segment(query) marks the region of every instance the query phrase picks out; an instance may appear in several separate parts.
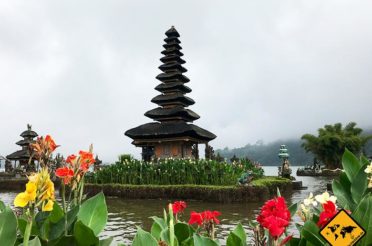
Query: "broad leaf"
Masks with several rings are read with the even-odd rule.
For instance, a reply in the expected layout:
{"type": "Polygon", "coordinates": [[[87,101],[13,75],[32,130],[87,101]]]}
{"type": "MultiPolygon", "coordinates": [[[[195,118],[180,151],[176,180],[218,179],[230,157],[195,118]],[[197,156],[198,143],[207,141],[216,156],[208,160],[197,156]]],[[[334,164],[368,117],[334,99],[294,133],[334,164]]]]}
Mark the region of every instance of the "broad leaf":
{"type": "Polygon", "coordinates": [[[220,246],[220,244],[218,242],[211,239],[207,237],[201,236],[195,233],[193,236],[194,242],[194,246],[220,246]]]}
{"type": "Polygon", "coordinates": [[[298,209],[298,203],[296,203],[292,204],[291,206],[289,206],[288,210],[290,211],[291,217],[295,215],[298,209]]]}
{"type": "Polygon", "coordinates": [[[15,241],[16,241],[17,231],[17,219],[15,215],[12,210],[8,207],[2,208],[2,212],[0,212],[0,241],[2,245],[14,245],[15,241]]]}
{"type": "Polygon", "coordinates": [[[160,235],[162,230],[168,227],[164,219],[154,216],[152,217],[151,217],[154,221],[151,228],[151,234],[158,240],[160,239],[160,235]]]}
{"type": "MultiPolygon", "coordinates": [[[[28,245],[29,246],[41,246],[41,243],[38,237],[37,236],[31,240],[29,240],[28,245]]],[[[23,243],[19,245],[19,246],[23,246],[23,243]]]]}
{"type": "Polygon", "coordinates": [[[74,237],[79,246],[88,246],[97,245],[99,244],[99,240],[98,237],[96,237],[93,231],[87,226],[80,221],[77,221],[74,226],[74,237]]]}
{"type": "Polygon", "coordinates": [[[80,220],[87,226],[92,229],[95,235],[98,235],[104,228],[107,222],[108,216],[107,208],[105,200],[105,198],[102,192],[87,200],[82,204],[78,214],[77,216],[78,220],[80,220]]]}
{"type": "Polygon", "coordinates": [[[359,170],[359,171],[351,185],[351,193],[352,197],[356,204],[358,204],[362,198],[365,191],[366,191],[368,187],[367,173],[364,172],[366,165],[359,170]]]}
{"type": "MultiPolygon", "coordinates": [[[[163,229],[160,235],[160,240],[165,242],[168,244],[166,245],[171,245],[170,232],[168,228],[164,228],[166,229],[163,229]]],[[[177,238],[173,238],[175,239],[172,241],[174,241],[173,245],[179,245],[178,242],[177,238]]]]}
{"type": "Polygon", "coordinates": [[[347,149],[346,148],[342,158],[342,164],[343,168],[345,171],[347,176],[351,183],[353,182],[360,169],[362,166],[360,162],[352,152],[351,152],[347,149]]]}
{"type": "Polygon", "coordinates": [[[64,215],[63,211],[59,204],[56,201],[53,206],[53,210],[50,212],[49,217],[50,221],[53,223],[57,223],[64,215]]]}
{"type": "Polygon", "coordinates": [[[177,239],[180,244],[184,241],[185,241],[191,237],[192,237],[194,231],[188,224],[182,223],[176,223],[174,227],[175,231],[175,235],[177,239]]]}
{"type": "Polygon", "coordinates": [[[142,245],[151,246],[158,246],[158,242],[157,241],[150,233],[145,231],[140,228],[138,228],[132,244],[132,246],[144,246],[142,245]]]}
{"type": "Polygon", "coordinates": [[[361,239],[360,244],[361,245],[367,245],[367,243],[371,243],[372,241],[372,195],[368,193],[361,201],[358,205],[354,212],[353,211],[352,216],[358,223],[366,232],[366,235],[361,239]]]}
{"type": "MultiPolygon", "coordinates": [[[[18,218],[18,229],[21,235],[23,236],[27,225],[27,221],[24,218],[20,217],[22,218],[18,218]]],[[[33,221],[30,234],[31,236],[35,236],[40,234],[39,230],[36,224],[35,220],[33,220],[33,221]]]]}
{"type": "MultiPolygon", "coordinates": [[[[65,220],[63,216],[57,223],[51,223],[50,225],[49,240],[54,240],[58,238],[64,233],[65,227],[65,220]]],[[[75,220],[77,215],[79,211],[79,207],[77,206],[68,211],[67,214],[67,228],[69,229],[75,220]]]]}
{"type": "Polygon", "coordinates": [[[346,209],[354,210],[356,204],[352,198],[350,191],[346,190],[345,187],[343,187],[339,181],[335,180],[333,180],[332,187],[333,192],[336,197],[337,197],[337,202],[340,203],[341,206],[346,209]]]}
{"type": "Polygon", "coordinates": [[[110,238],[103,239],[99,241],[99,246],[110,246],[113,240],[113,237],[108,237],[110,238]]]}
{"type": "Polygon", "coordinates": [[[5,204],[0,200],[0,212],[3,212],[6,208],[5,204]]]}
{"type": "Polygon", "coordinates": [[[320,229],[319,228],[315,223],[311,221],[306,221],[302,229],[301,234],[305,239],[314,245],[325,245],[326,243],[319,233],[320,229]]]}
{"type": "Polygon", "coordinates": [[[227,239],[227,246],[245,246],[246,244],[246,234],[241,224],[239,223],[235,228],[233,231],[231,231],[227,239]]]}

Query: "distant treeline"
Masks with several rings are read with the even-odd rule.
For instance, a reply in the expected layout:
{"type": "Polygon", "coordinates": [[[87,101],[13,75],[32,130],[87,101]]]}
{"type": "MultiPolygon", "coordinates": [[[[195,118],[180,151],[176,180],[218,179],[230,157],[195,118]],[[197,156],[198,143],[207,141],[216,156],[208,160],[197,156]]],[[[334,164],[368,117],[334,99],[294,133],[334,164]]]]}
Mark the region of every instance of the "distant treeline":
{"type": "MultiPolygon", "coordinates": [[[[266,166],[276,166],[280,165],[280,159],[278,158],[278,154],[279,148],[281,144],[285,144],[289,151],[290,157],[290,161],[291,165],[300,166],[309,165],[313,163],[313,159],[314,157],[311,153],[307,153],[301,146],[303,141],[299,139],[293,139],[289,140],[279,140],[274,142],[268,143],[256,142],[258,143],[251,145],[250,143],[243,147],[230,149],[229,148],[219,149],[214,152],[221,154],[221,156],[230,160],[234,155],[239,158],[243,158],[248,157],[251,161],[256,161],[266,166]]],[[[372,141],[368,141],[364,149],[365,154],[369,157],[372,156],[372,141]]],[[[365,130],[364,133],[365,135],[372,134],[372,129],[370,130],[365,130]]]]}

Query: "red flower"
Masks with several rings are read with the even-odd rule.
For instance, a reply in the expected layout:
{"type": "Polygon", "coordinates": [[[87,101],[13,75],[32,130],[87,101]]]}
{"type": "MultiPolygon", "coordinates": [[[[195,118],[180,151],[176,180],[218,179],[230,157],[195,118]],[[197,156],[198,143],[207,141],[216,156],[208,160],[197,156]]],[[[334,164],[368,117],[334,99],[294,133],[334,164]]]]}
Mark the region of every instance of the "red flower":
{"type": "Polygon", "coordinates": [[[73,163],[76,159],[76,157],[73,153],[72,155],[69,155],[66,160],[66,164],[67,163],[71,165],[73,165],[73,163]]]}
{"type": "Polygon", "coordinates": [[[328,222],[331,219],[336,215],[338,211],[335,204],[331,201],[327,201],[326,203],[322,204],[323,208],[323,210],[320,214],[319,216],[319,220],[317,224],[320,228],[324,227],[328,222]]]}
{"type": "Polygon", "coordinates": [[[174,214],[182,213],[186,207],[187,206],[185,202],[183,201],[177,201],[172,204],[172,209],[174,214]]]}
{"type": "Polygon", "coordinates": [[[191,225],[196,223],[197,224],[200,226],[203,224],[203,218],[201,214],[202,213],[198,213],[194,211],[192,211],[190,215],[190,218],[188,223],[191,225]]]}
{"type": "Polygon", "coordinates": [[[203,223],[208,223],[212,222],[213,223],[218,224],[221,222],[216,217],[221,215],[221,213],[217,211],[212,211],[206,210],[206,211],[199,213],[192,211],[190,215],[189,225],[197,223],[200,227],[203,223]]]}
{"type": "Polygon", "coordinates": [[[275,238],[279,237],[284,233],[285,229],[289,224],[290,218],[290,213],[286,205],[284,197],[277,197],[279,198],[269,200],[262,206],[261,211],[257,219],[261,226],[269,230],[270,235],[275,238]]]}
{"type": "Polygon", "coordinates": [[[211,211],[207,210],[203,212],[202,213],[201,212],[202,216],[202,217],[205,222],[215,222],[213,223],[218,224],[221,222],[216,217],[221,215],[221,213],[217,211],[211,211]]]}
{"type": "Polygon", "coordinates": [[[84,172],[88,170],[91,164],[92,165],[95,161],[93,157],[93,153],[89,152],[81,151],[79,152],[81,164],[80,169],[84,171],[84,172]]]}
{"type": "Polygon", "coordinates": [[[47,146],[50,152],[52,152],[59,146],[57,145],[56,145],[54,141],[50,135],[46,135],[45,140],[47,146]]]}
{"type": "Polygon", "coordinates": [[[55,173],[57,177],[61,178],[63,180],[64,184],[69,184],[71,180],[74,175],[74,170],[67,167],[61,167],[63,168],[58,168],[55,173]]]}

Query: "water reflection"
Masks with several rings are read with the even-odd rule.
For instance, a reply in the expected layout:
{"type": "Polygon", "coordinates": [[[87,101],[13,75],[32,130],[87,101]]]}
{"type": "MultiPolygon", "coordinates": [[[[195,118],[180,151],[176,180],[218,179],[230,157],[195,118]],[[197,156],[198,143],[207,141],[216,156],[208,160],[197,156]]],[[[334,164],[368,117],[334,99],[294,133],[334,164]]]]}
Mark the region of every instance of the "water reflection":
{"type": "MultiPolygon", "coordinates": [[[[113,197],[106,197],[108,207],[109,215],[107,226],[100,236],[101,238],[105,238],[109,236],[113,236],[116,242],[122,242],[129,245],[133,239],[138,225],[146,230],[150,230],[152,222],[150,216],[163,216],[163,210],[170,201],[164,200],[126,200],[113,197]]],[[[223,239],[227,237],[228,232],[240,222],[248,233],[248,221],[254,219],[258,213],[260,207],[264,203],[249,203],[243,204],[239,203],[227,204],[213,203],[189,200],[185,215],[180,219],[188,220],[188,216],[191,211],[201,211],[206,209],[213,210],[217,210],[221,212],[221,224],[217,226],[217,231],[220,241],[224,243],[223,239]]],[[[309,188],[306,190],[295,191],[288,199],[289,203],[297,202],[307,197],[309,192],[318,193],[322,193],[326,188],[326,184],[332,179],[325,177],[296,177],[297,180],[303,180],[303,185],[309,188]]],[[[16,193],[12,192],[0,192],[0,199],[6,203],[12,205],[16,193]]],[[[277,167],[265,167],[265,175],[276,175],[277,167]]],[[[293,219],[298,222],[300,221],[297,216],[293,219]]],[[[295,231],[293,225],[289,229],[295,231]]],[[[296,167],[294,167],[293,173],[296,173],[296,167]]]]}

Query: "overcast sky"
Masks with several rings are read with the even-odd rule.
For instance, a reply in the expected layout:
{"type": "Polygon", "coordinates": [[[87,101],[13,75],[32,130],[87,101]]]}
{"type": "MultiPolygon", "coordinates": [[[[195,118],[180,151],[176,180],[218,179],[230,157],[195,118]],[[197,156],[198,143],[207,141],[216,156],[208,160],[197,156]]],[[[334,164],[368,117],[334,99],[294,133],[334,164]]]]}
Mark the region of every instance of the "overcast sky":
{"type": "Polygon", "coordinates": [[[238,147],[261,140],[268,142],[279,139],[298,137],[305,133],[313,133],[325,124],[354,121],[361,127],[370,127],[372,112],[372,1],[315,0],[271,1],[199,1],[138,1],[12,1],[0,0],[0,155],[7,155],[19,148],[15,144],[28,122],[39,135],[51,134],[61,146],[59,151],[65,155],[84,149],[91,143],[104,162],[115,160],[120,153],[130,153],[139,157],[140,149],[134,147],[124,133],[127,129],[152,121],[142,114],[157,106],[149,101],[159,93],[153,89],[160,82],[155,79],[159,69],[164,33],[173,24],[180,33],[187,75],[192,80],[188,85],[193,91],[188,95],[197,102],[190,108],[202,117],[194,123],[218,135],[211,145],[215,148],[238,147]]]}

